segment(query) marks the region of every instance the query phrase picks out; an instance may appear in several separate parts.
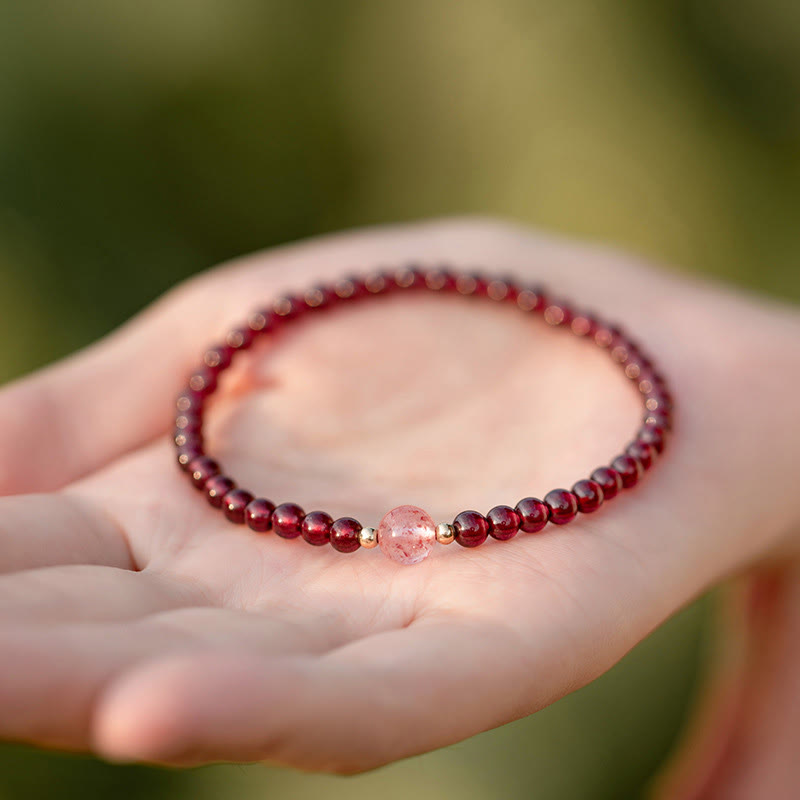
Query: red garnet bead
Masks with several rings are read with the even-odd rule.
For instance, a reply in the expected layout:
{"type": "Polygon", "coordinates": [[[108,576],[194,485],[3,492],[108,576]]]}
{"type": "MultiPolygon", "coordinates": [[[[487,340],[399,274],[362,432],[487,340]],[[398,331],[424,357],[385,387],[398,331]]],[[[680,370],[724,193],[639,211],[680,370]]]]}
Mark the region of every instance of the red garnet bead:
{"type": "Polygon", "coordinates": [[[296,538],[301,535],[301,525],[305,515],[303,509],[298,505],[294,503],[284,503],[277,506],[272,513],[272,528],[275,533],[283,538],[290,539],[296,538]]]}
{"type": "Polygon", "coordinates": [[[245,520],[248,526],[253,530],[257,532],[266,532],[271,530],[272,524],[272,516],[275,506],[271,501],[263,498],[256,498],[249,503],[245,511],[245,520]]]}
{"type": "Polygon", "coordinates": [[[200,490],[204,489],[207,481],[212,477],[220,473],[220,466],[215,460],[205,456],[199,456],[190,462],[188,469],[192,479],[193,485],[200,490]]]}
{"type": "Polygon", "coordinates": [[[664,430],[658,426],[654,425],[644,427],[640,430],[637,436],[638,441],[651,445],[654,449],[656,453],[661,454],[664,448],[665,440],[664,430]]]}
{"type": "Polygon", "coordinates": [[[202,449],[198,443],[194,442],[177,447],[176,455],[178,463],[182,470],[190,473],[190,465],[193,460],[203,455],[202,449]]]}
{"type": "Polygon", "coordinates": [[[455,519],[453,524],[455,529],[455,540],[461,545],[465,547],[475,547],[485,542],[488,535],[488,524],[486,519],[482,515],[475,511],[463,511],[455,519]]]}
{"type": "Polygon", "coordinates": [[[486,517],[488,525],[488,531],[489,535],[498,540],[504,541],[513,538],[518,532],[520,525],[520,517],[517,511],[505,505],[500,505],[492,508],[488,513],[486,517]]]}
{"type": "Polygon", "coordinates": [[[346,553],[352,553],[360,548],[359,535],[362,527],[360,523],[353,518],[345,517],[336,520],[332,525],[330,531],[330,542],[333,548],[339,552],[346,553]]]}
{"type": "Polygon", "coordinates": [[[626,453],[639,461],[643,470],[646,471],[651,467],[655,456],[655,449],[649,444],[637,440],[631,443],[626,449],[626,453]]]}
{"type": "Polygon", "coordinates": [[[520,529],[527,533],[536,533],[542,530],[549,520],[550,511],[547,505],[542,501],[536,498],[529,497],[519,501],[516,507],[516,511],[520,518],[520,529]]]}
{"type": "Polygon", "coordinates": [[[574,519],[578,511],[578,505],[576,496],[570,491],[563,489],[556,489],[551,491],[545,496],[544,501],[548,507],[550,512],[550,521],[555,524],[560,525],[566,524],[574,519]]]}
{"type": "Polygon", "coordinates": [[[301,533],[304,540],[310,544],[317,546],[326,545],[330,540],[330,536],[333,519],[329,514],[321,511],[315,511],[306,515],[301,526],[301,533]]]}
{"type": "Polygon", "coordinates": [[[637,459],[628,454],[624,454],[619,456],[612,461],[611,467],[619,473],[624,488],[630,488],[636,485],[643,472],[642,466],[637,459]]]}
{"type": "Polygon", "coordinates": [[[246,516],[246,509],[250,502],[254,499],[251,493],[242,489],[234,489],[226,494],[223,499],[223,507],[226,518],[237,524],[244,524],[246,516]]]}
{"type": "Polygon", "coordinates": [[[578,510],[583,513],[590,513],[596,511],[602,504],[604,500],[604,495],[603,490],[599,483],[593,480],[580,480],[572,488],[573,493],[577,499],[578,510]]]}
{"type": "Polygon", "coordinates": [[[213,508],[221,508],[223,504],[223,500],[226,494],[236,488],[236,484],[231,478],[221,475],[215,475],[207,480],[204,487],[208,501],[213,508]]]}
{"type": "Polygon", "coordinates": [[[590,479],[600,485],[602,489],[604,501],[612,499],[622,490],[623,486],[622,478],[616,470],[609,467],[600,467],[592,472],[590,479]]]}

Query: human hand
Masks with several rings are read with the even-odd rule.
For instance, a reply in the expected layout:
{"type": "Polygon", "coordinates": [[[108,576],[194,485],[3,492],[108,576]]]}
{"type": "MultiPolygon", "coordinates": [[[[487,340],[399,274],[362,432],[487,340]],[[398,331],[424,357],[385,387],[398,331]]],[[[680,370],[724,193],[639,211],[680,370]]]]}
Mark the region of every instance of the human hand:
{"type": "MultiPolygon", "coordinates": [[[[792,421],[798,386],[797,315],[782,307],[653,270],[611,251],[544,238],[508,226],[467,219],[344,234],[243,259],[181,286],[120,331],[88,350],[0,392],[4,432],[0,488],[0,737],[62,747],[90,748],[108,757],[177,763],[266,759],[312,769],[357,771],[441,746],[534,712],[600,675],[669,615],[720,579],[766,561],[796,559],[800,504],[792,480],[800,433],[792,421]],[[661,461],[634,491],[569,526],[469,550],[438,547],[423,564],[406,569],[371,551],[346,555],[234,527],[204,503],[176,467],[168,436],[173,398],[203,350],[256,306],[280,292],[361,268],[414,261],[484,266],[544,284],[630,329],[670,378],[677,404],[676,431],[661,461]]],[[[616,454],[636,429],[641,410],[635,392],[599,352],[508,309],[454,298],[413,295],[357,306],[296,327],[277,347],[246,355],[210,415],[211,450],[243,484],[278,502],[290,500],[374,524],[392,506],[412,502],[442,521],[464,508],[484,509],[574,482],[616,454]]]]}

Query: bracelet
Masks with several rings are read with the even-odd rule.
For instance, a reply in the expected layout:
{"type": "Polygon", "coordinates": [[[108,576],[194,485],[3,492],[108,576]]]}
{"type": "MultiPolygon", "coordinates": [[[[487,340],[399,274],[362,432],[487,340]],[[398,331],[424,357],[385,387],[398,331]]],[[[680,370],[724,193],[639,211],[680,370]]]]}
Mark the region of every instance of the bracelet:
{"type": "Polygon", "coordinates": [[[310,544],[320,546],[328,544],[343,554],[378,545],[386,556],[402,564],[417,564],[429,554],[435,541],[447,545],[454,541],[467,548],[477,547],[490,537],[504,542],[520,532],[539,533],[548,522],[559,526],[573,521],[579,513],[591,513],[625,489],[634,487],[664,449],[668,432],[672,430],[673,402],[665,380],[642,350],[618,327],[608,324],[592,314],[575,311],[565,302],[551,299],[542,288],[519,285],[510,279],[495,279],[472,273],[456,273],[440,269],[403,268],[393,271],[382,271],[313,287],[301,295],[284,296],[250,316],[247,323],[228,332],[223,343],[206,350],[201,367],[192,374],[177,400],[174,436],[178,463],[214,509],[221,509],[227,519],[259,533],[271,531],[286,539],[301,537],[310,544]],[[607,465],[594,470],[588,479],[579,480],[571,489],[553,489],[542,500],[527,496],[514,507],[498,504],[485,515],[471,510],[460,512],[451,523],[436,524],[424,510],[404,504],[388,512],[376,528],[363,526],[350,516],[337,519],[322,511],[307,513],[296,503],[286,502],[276,506],[268,499],[256,498],[224,473],[219,463],[204,453],[202,425],[206,400],[217,388],[219,375],[230,366],[235,355],[250,348],[258,336],[269,336],[308,313],[400,290],[430,290],[484,298],[513,306],[525,313],[541,316],[548,325],[567,330],[607,351],[641,395],[645,409],[643,420],[631,443],[607,465]]]}

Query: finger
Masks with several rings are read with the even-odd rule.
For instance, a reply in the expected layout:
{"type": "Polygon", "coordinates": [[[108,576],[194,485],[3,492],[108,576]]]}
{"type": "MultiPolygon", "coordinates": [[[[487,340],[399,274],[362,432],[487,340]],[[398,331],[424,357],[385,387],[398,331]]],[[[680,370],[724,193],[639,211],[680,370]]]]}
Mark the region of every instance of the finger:
{"type": "Polygon", "coordinates": [[[754,572],[728,586],[718,598],[719,608],[715,647],[700,701],[680,748],[654,787],[653,798],[692,800],[709,797],[790,797],[800,780],[800,768],[796,755],[800,738],[800,676],[797,666],[800,656],[800,565],[776,565],[754,572]]]}
{"type": "Polygon", "coordinates": [[[0,498],[0,574],[40,567],[64,564],[96,564],[131,570],[134,566],[124,532],[112,519],[87,502],[72,495],[62,493],[23,495],[0,498]]]}
{"type": "Polygon", "coordinates": [[[73,622],[94,622],[135,620],[157,612],[207,603],[199,587],[148,572],[136,572],[118,568],[90,565],[67,565],[22,571],[0,577],[0,624],[24,624],[73,622]]]}
{"type": "Polygon", "coordinates": [[[255,653],[263,658],[268,654],[319,652],[340,642],[341,631],[313,624],[313,619],[304,624],[292,619],[277,619],[226,609],[207,608],[170,611],[137,621],[117,624],[19,625],[0,625],[0,738],[74,749],[88,748],[96,701],[104,687],[120,675],[147,661],[181,653],[190,661],[211,650],[255,653]]]}
{"type": "MultiPolygon", "coordinates": [[[[144,665],[111,684],[98,705],[94,731],[94,745],[106,758],[180,764],[225,760],[272,760],[299,767],[347,773],[360,771],[453,742],[529,713],[555,697],[554,672],[520,657],[521,643],[515,635],[492,626],[453,622],[418,626],[415,630],[389,632],[346,648],[347,655],[333,653],[321,658],[265,659],[249,654],[207,654],[191,659],[179,656],[144,665]]],[[[558,673],[558,691],[577,677],[558,673]]]]}
{"type": "MultiPolygon", "coordinates": [[[[358,639],[319,658],[260,658],[249,653],[207,654],[191,659],[168,657],[125,673],[109,686],[98,706],[94,735],[96,747],[109,758],[184,764],[218,760],[272,760],[298,767],[344,772],[360,771],[449,744],[531,713],[600,675],[680,604],[620,542],[610,546],[607,538],[587,532],[578,548],[573,534],[562,532],[529,544],[540,548],[512,561],[504,558],[502,545],[487,551],[485,558],[464,562],[456,590],[441,582],[420,617],[407,626],[358,639]]],[[[678,577],[679,554],[666,555],[655,561],[668,586],[687,590],[678,577]]],[[[641,527],[631,527],[631,536],[641,533],[641,527]]]]}

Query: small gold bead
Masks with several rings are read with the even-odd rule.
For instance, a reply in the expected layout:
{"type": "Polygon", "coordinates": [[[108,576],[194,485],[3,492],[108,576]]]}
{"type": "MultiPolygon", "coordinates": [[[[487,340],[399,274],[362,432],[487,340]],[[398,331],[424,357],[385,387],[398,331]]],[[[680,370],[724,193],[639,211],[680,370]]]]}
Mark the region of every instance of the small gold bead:
{"type": "Polygon", "coordinates": [[[451,544],[455,539],[455,529],[453,525],[448,523],[439,523],[436,528],[436,540],[442,544],[451,544]]]}
{"type": "Polygon", "coordinates": [[[362,528],[359,534],[359,542],[361,546],[365,548],[373,548],[378,544],[377,535],[377,530],[372,527],[362,527],[362,528]]]}

